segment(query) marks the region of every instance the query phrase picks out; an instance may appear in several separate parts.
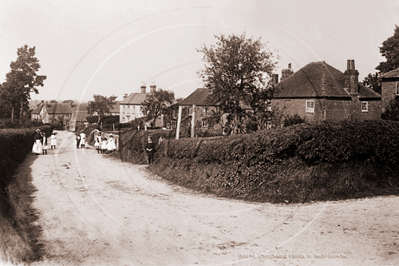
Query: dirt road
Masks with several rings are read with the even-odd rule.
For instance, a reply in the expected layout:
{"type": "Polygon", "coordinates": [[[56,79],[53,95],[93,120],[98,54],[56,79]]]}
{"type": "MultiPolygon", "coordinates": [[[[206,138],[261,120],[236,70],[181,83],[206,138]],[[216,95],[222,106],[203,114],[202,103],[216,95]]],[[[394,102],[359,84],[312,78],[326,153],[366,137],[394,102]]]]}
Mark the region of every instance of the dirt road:
{"type": "Polygon", "coordinates": [[[75,149],[73,132],[57,132],[58,146],[56,150],[49,150],[49,155],[39,155],[32,165],[33,182],[37,189],[34,207],[40,211],[39,223],[43,228],[42,242],[46,245],[47,254],[43,260],[33,265],[395,265],[399,260],[399,197],[384,197],[360,200],[292,205],[249,203],[203,195],[170,184],[148,172],[143,166],[124,163],[96,152],[92,147],[88,149],[75,149]]]}

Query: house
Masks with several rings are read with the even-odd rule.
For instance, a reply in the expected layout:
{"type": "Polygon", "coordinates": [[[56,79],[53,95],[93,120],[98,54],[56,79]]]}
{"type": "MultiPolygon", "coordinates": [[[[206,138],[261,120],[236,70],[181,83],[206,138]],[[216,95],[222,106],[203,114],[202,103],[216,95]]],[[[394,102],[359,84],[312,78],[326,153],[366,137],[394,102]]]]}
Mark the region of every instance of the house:
{"type": "Polygon", "coordinates": [[[385,112],[387,106],[389,105],[390,101],[396,99],[399,95],[398,85],[399,81],[399,68],[386,73],[385,73],[380,76],[381,80],[381,84],[382,104],[382,112],[385,112]]]}
{"type": "Polygon", "coordinates": [[[142,88],[140,93],[134,93],[128,94],[130,95],[125,94],[122,101],[119,104],[120,119],[120,123],[126,123],[133,120],[137,118],[143,117],[143,115],[140,109],[141,106],[147,95],[151,93],[156,91],[156,85],[151,85],[150,87],[150,91],[148,94],[146,91],[146,86],[144,85],[140,87],[142,88]]]}
{"type": "Polygon", "coordinates": [[[120,114],[120,101],[116,101],[116,103],[110,111],[110,115],[113,116],[119,116],[120,114]]]}
{"type": "Polygon", "coordinates": [[[73,106],[73,112],[68,125],[70,131],[75,131],[77,126],[80,125],[87,123],[87,121],[86,117],[89,116],[87,109],[88,105],[85,103],[81,103],[83,104],[77,104],[73,106]]]}
{"type": "Polygon", "coordinates": [[[201,127],[206,127],[208,126],[203,119],[213,114],[217,111],[217,107],[215,106],[209,101],[208,96],[212,94],[212,90],[204,88],[198,88],[186,98],[177,105],[188,109],[188,114],[192,117],[195,124],[201,123],[201,127]]]}
{"type": "Polygon", "coordinates": [[[34,121],[39,121],[43,123],[49,123],[49,119],[47,109],[43,100],[42,102],[38,104],[31,114],[31,120],[34,121]]]}
{"type": "MultiPolygon", "coordinates": [[[[283,70],[281,82],[276,84],[276,89],[272,103],[272,107],[278,110],[282,110],[286,115],[293,115],[297,114],[309,122],[315,122],[329,120],[376,120],[381,118],[381,95],[364,86],[359,84],[358,79],[359,73],[355,68],[355,64],[354,60],[347,60],[347,68],[344,73],[328,64],[324,61],[310,63],[294,73],[289,65],[288,69],[283,70]]],[[[278,76],[274,75],[274,80],[278,82],[278,76]]]]}
{"type": "Polygon", "coordinates": [[[49,123],[53,125],[67,125],[72,115],[73,111],[73,105],[70,103],[62,103],[50,102],[50,103],[42,101],[37,107],[31,114],[31,120],[36,121],[41,121],[44,123],[49,123]]]}

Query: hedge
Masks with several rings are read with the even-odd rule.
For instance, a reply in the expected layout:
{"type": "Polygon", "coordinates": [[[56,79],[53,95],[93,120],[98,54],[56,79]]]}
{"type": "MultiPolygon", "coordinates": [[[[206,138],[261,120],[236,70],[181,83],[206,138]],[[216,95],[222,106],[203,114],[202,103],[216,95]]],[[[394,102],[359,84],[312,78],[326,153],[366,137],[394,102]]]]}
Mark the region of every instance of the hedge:
{"type": "MultiPolygon", "coordinates": [[[[149,168],[161,176],[171,181],[204,191],[208,191],[220,195],[228,195],[237,198],[265,201],[280,201],[284,200],[295,201],[324,200],[380,193],[399,189],[398,167],[399,153],[399,122],[387,121],[365,121],[363,122],[325,122],[318,124],[301,124],[279,129],[260,131],[250,134],[208,138],[191,138],[176,140],[169,134],[164,134],[162,143],[156,147],[155,164],[149,168]]],[[[156,141],[162,131],[126,133],[121,139],[122,159],[136,163],[145,163],[145,154],[143,148],[147,135],[152,135],[156,141]]]]}
{"type": "Polygon", "coordinates": [[[20,163],[25,159],[26,155],[32,152],[32,148],[34,143],[34,139],[35,131],[38,128],[45,132],[47,136],[50,136],[52,132],[51,126],[40,126],[40,127],[28,129],[0,129],[0,188],[4,188],[8,185],[11,180],[12,175],[20,163]]]}

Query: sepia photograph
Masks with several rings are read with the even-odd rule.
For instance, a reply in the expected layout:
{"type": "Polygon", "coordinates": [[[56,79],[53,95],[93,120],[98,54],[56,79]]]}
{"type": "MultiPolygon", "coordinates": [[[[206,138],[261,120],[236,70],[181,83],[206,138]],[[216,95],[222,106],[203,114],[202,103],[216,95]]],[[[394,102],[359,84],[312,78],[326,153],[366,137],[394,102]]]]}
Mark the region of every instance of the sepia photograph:
{"type": "Polygon", "coordinates": [[[143,265],[256,266],[260,265],[293,266],[322,265],[393,266],[399,263],[399,4],[396,0],[212,0],[0,0],[0,266],[128,266],[143,265]]]}

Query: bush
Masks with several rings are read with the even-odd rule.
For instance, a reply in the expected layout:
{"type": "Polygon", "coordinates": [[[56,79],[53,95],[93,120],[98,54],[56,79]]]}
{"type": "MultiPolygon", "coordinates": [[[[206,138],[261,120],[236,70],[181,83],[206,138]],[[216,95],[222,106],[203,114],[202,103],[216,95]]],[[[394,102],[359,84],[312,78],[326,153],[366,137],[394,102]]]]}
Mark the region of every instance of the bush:
{"type": "Polygon", "coordinates": [[[377,121],[366,121],[362,122],[326,122],[319,124],[301,124],[279,129],[260,131],[250,134],[232,135],[224,137],[183,139],[177,140],[169,139],[157,147],[155,164],[150,168],[156,173],[171,181],[204,191],[211,191],[218,195],[229,195],[233,197],[254,200],[279,202],[285,200],[298,202],[314,200],[326,200],[379,193],[385,193],[392,190],[399,191],[398,165],[399,155],[399,122],[377,121]]]}
{"type": "MultiPolygon", "coordinates": [[[[0,132],[0,188],[5,188],[11,180],[11,177],[15,170],[18,166],[32,150],[34,142],[34,137],[36,128],[32,128],[30,129],[1,129],[0,132]]],[[[38,128],[45,132],[47,136],[51,136],[52,128],[49,126],[42,126],[38,128]]]]}

